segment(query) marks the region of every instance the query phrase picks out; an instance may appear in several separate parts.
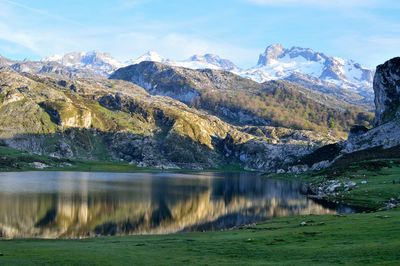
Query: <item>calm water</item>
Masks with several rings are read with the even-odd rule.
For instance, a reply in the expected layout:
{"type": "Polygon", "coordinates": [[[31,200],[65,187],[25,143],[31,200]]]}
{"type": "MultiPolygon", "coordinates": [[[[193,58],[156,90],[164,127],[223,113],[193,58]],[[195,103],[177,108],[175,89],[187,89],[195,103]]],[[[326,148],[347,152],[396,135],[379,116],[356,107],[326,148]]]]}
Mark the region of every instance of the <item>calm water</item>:
{"type": "Polygon", "coordinates": [[[253,174],[245,173],[224,174],[210,173],[183,174],[163,173],[96,173],[74,172],[23,172],[21,173],[0,173],[0,234],[4,237],[44,237],[48,238],[124,234],[155,234],[188,231],[217,230],[255,222],[277,216],[284,216],[304,214],[322,214],[352,211],[344,207],[329,208],[306,198],[301,192],[302,187],[301,183],[262,179],[253,174]]]}

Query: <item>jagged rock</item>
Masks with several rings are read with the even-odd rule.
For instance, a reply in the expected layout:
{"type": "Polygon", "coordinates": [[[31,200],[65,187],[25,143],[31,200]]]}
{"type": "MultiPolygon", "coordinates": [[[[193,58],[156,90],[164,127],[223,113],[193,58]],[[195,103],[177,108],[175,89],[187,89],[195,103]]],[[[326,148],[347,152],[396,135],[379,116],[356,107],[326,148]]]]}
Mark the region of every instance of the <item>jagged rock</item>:
{"type": "Polygon", "coordinates": [[[332,163],[328,160],[324,161],[322,161],[314,164],[311,166],[311,170],[320,170],[324,168],[329,167],[331,164],[332,163]]]}
{"type": "Polygon", "coordinates": [[[335,180],[330,180],[329,182],[330,184],[323,190],[327,193],[332,193],[336,191],[338,191],[336,190],[342,186],[343,185],[339,182],[341,181],[335,180]]]}
{"type": "Polygon", "coordinates": [[[295,165],[288,168],[288,173],[298,174],[306,172],[310,170],[310,168],[306,165],[295,165]]]}
{"type": "Polygon", "coordinates": [[[355,188],[357,185],[354,181],[347,181],[349,182],[345,182],[344,185],[344,189],[345,191],[349,191],[355,188]]]}
{"type": "Polygon", "coordinates": [[[34,162],[32,164],[31,162],[31,166],[34,168],[39,169],[44,169],[50,167],[49,165],[39,162],[34,162]]]}

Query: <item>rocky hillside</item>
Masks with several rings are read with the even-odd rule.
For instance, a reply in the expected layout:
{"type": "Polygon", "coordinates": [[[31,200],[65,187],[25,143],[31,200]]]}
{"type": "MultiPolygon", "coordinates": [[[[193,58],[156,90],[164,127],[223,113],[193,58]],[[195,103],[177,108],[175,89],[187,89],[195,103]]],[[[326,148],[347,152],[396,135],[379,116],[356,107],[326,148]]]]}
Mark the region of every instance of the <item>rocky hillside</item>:
{"type": "Polygon", "coordinates": [[[119,69],[111,75],[109,79],[117,79],[129,81],[143,87],[153,95],[159,95],[168,96],[183,102],[193,107],[199,108],[219,117],[227,122],[239,125],[257,125],[280,126],[299,129],[326,131],[330,129],[340,136],[354,124],[368,124],[372,119],[372,114],[368,113],[365,109],[352,106],[335,98],[324,95],[286,81],[269,81],[261,84],[249,79],[243,78],[230,72],[206,69],[202,70],[195,70],[146,61],[138,64],[119,69]]]}
{"type": "MultiPolygon", "coordinates": [[[[228,164],[239,164],[246,168],[270,170],[295,161],[301,156],[309,153],[322,145],[338,140],[326,133],[264,126],[241,126],[233,125],[200,110],[189,107],[185,104],[169,97],[154,95],[150,95],[145,89],[127,82],[116,80],[81,78],[70,79],[63,76],[54,76],[20,73],[10,70],[2,69],[0,76],[0,144],[14,148],[55,157],[126,161],[141,166],[198,168],[222,166],[228,164]]],[[[205,71],[203,75],[210,75],[210,71],[205,71]]],[[[223,76],[232,74],[219,72],[223,76]]],[[[192,79],[200,84],[201,80],[192,79]]],[[[211,74],[212,79],[218,77],[211,74]]],[[[240,79],[238,83],[247,81],[240,79]]]]}
{"type": "Polygon", "coordinates": [[[369,130],[363,127],[354,127],[347,141],[326,147],[324,147],[305,157],[302,162],[307,163],[308,167],[314,164],[327,165],[335,164],[340,165],[347,164],[355,160],[375,159],[376,158],[398,158],[400,149],[400,87],[400,57],[392,59],[377,67],[374,79],[375,105],[376,103],[375,127],[369,130]],[[322,157],[324,161],[320,162],[322,157]]]}

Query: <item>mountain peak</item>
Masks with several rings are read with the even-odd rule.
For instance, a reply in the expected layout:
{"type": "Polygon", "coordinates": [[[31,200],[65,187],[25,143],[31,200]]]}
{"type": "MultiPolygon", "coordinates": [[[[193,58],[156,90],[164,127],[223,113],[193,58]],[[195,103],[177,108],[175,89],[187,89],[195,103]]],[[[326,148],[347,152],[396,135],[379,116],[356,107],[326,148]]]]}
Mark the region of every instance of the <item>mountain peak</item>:
{"type": "Polygon", "coordinates": [[[130,59],[132,60],[127,61],[127,64],[136,64],[140,63],[144,61],[150,61],[163,63],[169,60],[165,58],[156,52],[154,51],[147,51],[147,52],[143,54],[135,59],[130,59]]]}
{"type": "Polygon", "coordinates": [[[279,56],[283,53],[285,49],[282,44],[273,44],[268,46],[263,54],[260,54],[259,59],[257,65],[262,66],[268,65],[277,60],[279,56]]]}

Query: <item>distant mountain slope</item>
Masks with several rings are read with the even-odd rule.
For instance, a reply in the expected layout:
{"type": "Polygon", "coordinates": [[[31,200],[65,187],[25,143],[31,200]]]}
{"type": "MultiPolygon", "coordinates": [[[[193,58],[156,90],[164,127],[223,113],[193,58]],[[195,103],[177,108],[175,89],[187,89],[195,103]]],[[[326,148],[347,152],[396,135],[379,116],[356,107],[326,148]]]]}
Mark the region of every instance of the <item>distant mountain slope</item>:
{"type": "Polygon", "coordinates": [[[239,71],[238,67],[228,59],[224,59],[214,54],[194,55],[189,58],[185,60],[179,61],[168,59],[164,57],[153,51],[150,51],[135,59],[127,61],[126,64],[129,65],[134,64],[138,64],[145,61],[150,61],[154,62],[163,63],[172,66],[178,66],[187,68],[192,69],[211,69],[231,71],[239,71]]]}
{"type": "Polygon", "coordinates": [[[46,62],[44,61],[16,61],[9,67],[13,70],[20,73],[33,74],[38,74],[57,77],[62,78],[62,77],[75,78],[81,77],[82,78],[99,78],[104,76],[98,73],[100,72],[90,68],[79,68],[70,66],[66,66],[60,63],[53,61],[46,62]]]}
{"type": "Polygon", "coordinates": [[[64,66],[81,70],[88,70],[103,76],[107,76],[117,69],[124,65],[118,61],[111,56],[107,53],[92,51],[90,52],[74,52],[66,54],[62,56],[53,56],[41,59],[41,61],[46,63],[51,62],[56,62],[64,66]]]}
{"type": "Polygon", "coordinates": [[[206,110],[232,123],[240,125],[273,125],[300,129],[327,130],[331,128],[339,133],[348,129],[353,123],[367,123],[372,120],[373,115],[360,108],[353,107],[342,101],[307,89],[292,83],[281,81],[274,81],[261,84],[226,71],[210,70],[194,70],[147,61],[119,69],[111,75],[109,79],[119,79],[129,81],[143,87],[151,94],[169,96],[192,106],[206,110]]]}

